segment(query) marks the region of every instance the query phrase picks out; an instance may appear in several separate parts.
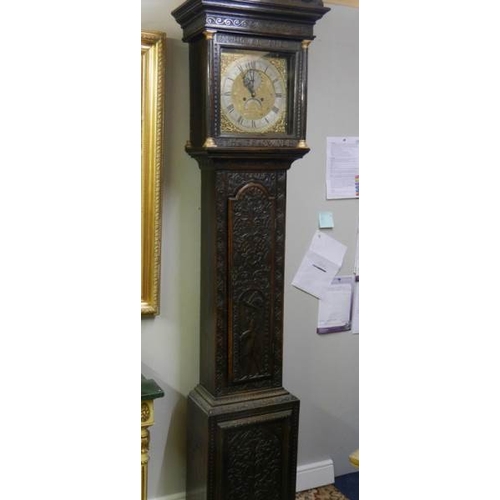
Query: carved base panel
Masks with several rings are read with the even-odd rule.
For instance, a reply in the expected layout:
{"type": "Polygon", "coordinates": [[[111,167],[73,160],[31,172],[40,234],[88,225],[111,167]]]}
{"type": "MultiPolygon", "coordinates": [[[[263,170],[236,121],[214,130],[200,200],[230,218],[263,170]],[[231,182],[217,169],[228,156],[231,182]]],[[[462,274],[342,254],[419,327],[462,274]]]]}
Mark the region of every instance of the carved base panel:
{"type": "Polygon", "coordinates": [[[214,399],[202,386],[198,386],[189,396],[188,407],[188,459],[187,500],[295,500],[299,400],[283,389],[255,393],[251,396],[214,399]]]}

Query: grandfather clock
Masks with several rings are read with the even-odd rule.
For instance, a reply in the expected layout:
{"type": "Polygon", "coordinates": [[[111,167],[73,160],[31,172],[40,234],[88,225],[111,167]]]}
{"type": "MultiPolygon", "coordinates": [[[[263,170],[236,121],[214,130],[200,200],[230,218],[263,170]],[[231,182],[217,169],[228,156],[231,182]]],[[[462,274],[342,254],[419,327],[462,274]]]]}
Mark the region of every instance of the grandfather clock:
{"type": "Polygon", "coordinates": [[[190,393],[188,403],[188,459],[187,500],[291,500],[295,498],[299,400],[282,387],[284,258],[285,241],[286,173],[292,162],[307,154],[306,128],[307,57],[315,23],[328,11],[320,0],[188,0],[171,13],[182,28],[190,50],[190,139],[186,146],[186,152],[198,161],[202,177],[201,324],[200,384],[190,393]]]}

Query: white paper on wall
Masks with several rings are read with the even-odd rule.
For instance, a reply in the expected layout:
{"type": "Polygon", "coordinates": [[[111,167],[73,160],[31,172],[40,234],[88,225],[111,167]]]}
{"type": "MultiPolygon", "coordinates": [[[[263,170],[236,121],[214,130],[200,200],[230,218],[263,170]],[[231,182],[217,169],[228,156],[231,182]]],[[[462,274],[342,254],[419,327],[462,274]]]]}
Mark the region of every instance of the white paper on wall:
{"type": "Polygon", "coordinates": [[[354,276],[342,276],[338,277],[334,277],[327,289],[323,297],[319,302],[317,333],[322,334],[349,331],[351,327],[352,302],[353,296],[354,276]]]}
{"type": "Polygon", "coordinates": [[[351,328],[351,333],[355,334],[359,334],[359,279],[356,279],[354,284],[353,295],[352,313],[351,328]]]}
{"type": "Polygon", "coordinates": [[[301,263],[292,282],[292,285],[318,298],[322,298],[326,292],[334,277],[341,268],[347,247],[333,238],[317,230],[312,239],[310,246],[301,263]]]}
{"type": "Polygon", "coordinates": [[[326,185],[327,199],[336,199],[359,198],[359,137],[327,137],[326,170],[326,185]]]}

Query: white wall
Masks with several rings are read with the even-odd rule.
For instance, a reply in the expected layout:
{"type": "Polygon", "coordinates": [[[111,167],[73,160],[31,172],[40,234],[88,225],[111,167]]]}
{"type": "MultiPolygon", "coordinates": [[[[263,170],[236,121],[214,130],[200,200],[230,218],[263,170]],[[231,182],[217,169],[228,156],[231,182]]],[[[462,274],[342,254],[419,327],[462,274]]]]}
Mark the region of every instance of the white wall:
{"type": "MultiPolygon", "coordinates": [[[[325,137],[332,135],[358,135],[358,9],[331,6],[332,10],[315,27],[317,39],[310,46],[308,120],[307,141],[312,150],[303,160],[297,161],[289,172],[288,183],[284,342],[284,386],[302,401],[299,441],[299,465],[333,458],[337,475],[352,471],[346,456],[358,446],[358,337],[347,333],[323,336],[316,336],[317,300],[289,285],[317,225],[317,211],[333,210],[336,225],[331,234],[349,247],[342,272],[351,273],[353,264],[359,202],[355,200],[326,201],[324,193],[325,137]]],[[[163,235],[160,316],[142,321],[142,374],[155,379],[165,391],[165,397],[155,402],[156,423],[151,430],[152,445],[149,473],[149,497],[156,498],[185,491],[185,426],[186,396],[198,381],[199,346],[200,174],[196,163],[183,150],[189,134],[188,47],[181,40],[182,32],[169,13],[182,2],[178,0],[142,0],[142,28],[167,32],[166,123],[165,164],[163,203],[163,235]]]]}
{"type": "Polygon", "coordinates": [[[302,159],[294,163],[288,175],[285,291],[284,356],[284,386],[301,400],[298,465],[333,458],[336,476],[354,471],[348,460],[348,455],[358,447],[358,359],[359,337],[347,332],[320,336],[315,333],[318,307],[317,299],[291,286],[290,283],[317,227],[319,211],[333,211],[335,228],[324,231],[348,246],[348,250],[340,274],[352,274],[354,263],[358,214],[358,200],[325,200],[326,136],[358,135],[358,9],[329,5],[332,9],[315,27],[316,38],[309,48],[308,114],[307,142],[312,151],[302,159]]]}

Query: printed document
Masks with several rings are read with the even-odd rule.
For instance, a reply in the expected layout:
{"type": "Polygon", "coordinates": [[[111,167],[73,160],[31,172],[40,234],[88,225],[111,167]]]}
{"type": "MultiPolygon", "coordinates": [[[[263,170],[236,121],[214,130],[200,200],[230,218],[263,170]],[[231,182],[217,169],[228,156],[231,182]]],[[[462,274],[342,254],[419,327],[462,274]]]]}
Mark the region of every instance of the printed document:
{"type": "Polygon", "coordinates": [[[344,276],[340,277],[335,277],[329,285],[325,294],[319,302],[317,333],[321,334],[348,331],[351,329],[351,316],[354,280],[354,276],[344,276]]]}
{"type": "Polygon", "coordinates": [[[351,334],[359,334],[359,281],[357,278],[354,284],[353,299],[352,315],[351,334]]]}
{"type": "Polygon", "coordinates": [[[333,238],[317,230],[313,237],[309,248],[305,255],[293,280],[292,285],[318,298],[322,298],[326,292],[334,277],[341,268],[347,247],[333,238]]]}
{"type": "Polygon", "coordinates": [[[327,137],[326,172],[326,183],[327,199],[336,199],[359,198],[359,137],[327,137]]]}

